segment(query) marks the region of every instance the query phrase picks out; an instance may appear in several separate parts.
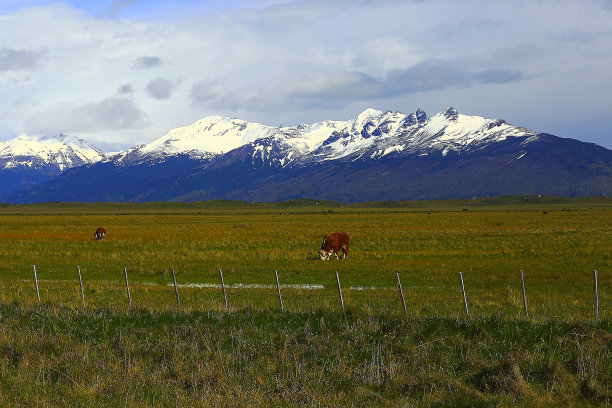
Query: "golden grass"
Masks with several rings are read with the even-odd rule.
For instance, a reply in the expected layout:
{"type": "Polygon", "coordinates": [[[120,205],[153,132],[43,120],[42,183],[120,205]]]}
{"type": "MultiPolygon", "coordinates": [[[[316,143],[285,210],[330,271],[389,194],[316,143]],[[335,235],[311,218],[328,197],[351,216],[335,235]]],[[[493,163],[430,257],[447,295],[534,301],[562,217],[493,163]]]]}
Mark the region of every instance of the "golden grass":
{"type": "MultiPolygon", "coordinates": [[[[127,267],[132,284],[153,283],[161,285],[162,298],[149,302],[170,307],[172,303],[170,268],[175,268],[179,283],[219,283],[218,269],[222,267],[227,284],[274,284],[273,270],[278,270],[281,283],[325,284],[325,291],[302,294],[286,289],[287,306],[298,310],[311,310],[317,301],[324,307],[336,308],[334,271],[339,271],[348,305],[357,309],[394,310],[398,307],[394,272],[400,272],[411,315],[444,314],[453,316],[462,313],[457,272],[463,272],[471,312],[477,315],[496,315],[518,316],[523,312],[518,271],[524,269],[530,310],[533,316],[579,318],[592,316],[592,269],[599,270],[599,288],[602,305],[612,294],[610,271],[612,264],[612,211],[602,208],[542,212],[528,208],[490,208],[464,212],[451,210],[435,212],[430,216],[420,211],[379,212],[372,210],[341,210],[297,213],[273,211],[229,214],[209,212],[156,213],[132,211],[124,214],[112,214],[102,211],[84,214],[54,207],[58,214],[18,214],[5,208],[0,219],[0,281],[3,298],[16,298],[20,302],[31,302],[32,265],[37,265],[43,299],[50,299],[48,292],[57,292],[52,302],[69,303],[75,301],[76,267],[81,265],[89,302],[121,299],[123,267],[127,267]],[[330,231],[347,231],[352,238],[349,260],[322,262],[315,258],[322,235],[330,231]],[[94,242],[91,235],[97,226],[104,226],[109,233],[103,242],[94,242]],[[118,295],[100,296],[113,281],[118,295]],[[50,289],[50,281],[62,281],[65,289],[50,289]],[[376,286],[380,290],[358,291],[348,288],[376,286]]],[[[233,290],[232,303],[238,307],[260,305],[267,308],[276,301],[274,291],[233,290]]],[[[183,288],[186,307],[209,307],[212,303],[202,299],[215,298],[214,290],[194,290],[193,302],[183,288]]],[[[146,298],[157,299],[156,290],[147,285],[146,298]]],[[[610,317],[610,308],[601,307],[602,318],[610,317]]],[[[134,299],[142,298],[139,287],[134,289],[134,299]]]]}

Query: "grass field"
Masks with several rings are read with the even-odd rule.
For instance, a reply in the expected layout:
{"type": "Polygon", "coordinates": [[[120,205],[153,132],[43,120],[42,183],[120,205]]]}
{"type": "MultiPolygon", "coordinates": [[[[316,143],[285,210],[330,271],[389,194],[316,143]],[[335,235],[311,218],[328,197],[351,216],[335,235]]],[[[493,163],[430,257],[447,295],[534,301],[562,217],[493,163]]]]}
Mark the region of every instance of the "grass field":
{"type": "Polygon", "coordinates": [[[346,205],[305,200],[274,204],[233,202],[120,204],[48,204],[0,207],[0,404],[7,406],[193,406],[409,406],[602,405],[612,402],[612,200],[533,197],[346,205]],[[325,232],[346,231],[351,237],[349,260],[321,261],[315,256],[325,232]],[[599,271],[600,320],[594,320],[593,270],[599,271]],[[396,291],[395,271],[401,276],[408,309],[405,317],[396,291]],[[524,270],[530,317],[524,318],[519,271],[524,270]],[[465,318],[457,273],[463,272],[470,315],[465,318]],[[334,271],[339,271],[347,313],[340,312],[334,271]],[[82,308],[78,285],[76,265],[82,268],[87,309],[82,308]],[[273,271],[278,271],[286,313],[280,313],[273,271]],[[182,308],[176,309],[170,267],[176,271],[182,308]],[[219,287],[219,267],[223,270],[229,305],[225,311],[219,287]],[[133,306],[128,309],[122,268],[128,269],[133,306]],[[95,243],[91,236],[98,225],[108,230],[106,240],[95,243]],[[37,303],[32,266],[37,267],[42,305],[37,303]],[[310,289],[291,285],[322,285],[310,289]]]}
{"type": "MultiPolygon", "coordinates": [[[[185,204],[128,204],[8,206],[0,209],[0,249],[1,297],[5,302],[34,300],[32,265],[36,265],[43,300],[78,304],[76,266],[81,266],[88,302],[100,305],[123,302],[123,268],[127,267],[136,305],[160,304],[157,295],[168,298],[160,303],[172,307],[173,291],[160,291],[149,284],[167,285],[171,282],[170,267],[175,269],[179,284],[219,284],[218,268],[222,268],[227,285],[246,284],[273,285],[275,269],[282,284],[324,284],[325,291],[284,289],[288,310],[303,311],[319,307],[319,297],[336,307],[335,270],[339,272],[348,307],[397,308],[399,304],[395,289],[395,271],[400,273],[412,316],[456,316],[462,312],[457,273],[463,272],[470,309],[476,316],[519,316],[522,312],[519,271],[524,270],[530,307],[534,317],[583,318],[593,316],[593,269],[599,271],[599,290],[603,303],[612,296],[612,227],[612,200],[580,200],[555,203],[548,199],[532,198],[533,203],[512,202],[509,198],[494,205],[486,202],[378,203],[380,207],[315,205],[310,200],[282,205],[225,202],[185,204]],[[351,235],[350,260],[322,262],[315,256],[325,232],[346,231],[351,235]],[[108,233],[104,242],[94,242],[92,236],[96,226],[104,226],[108,233]],[[364,292],[349,288],[368,287],[364,292]]],[[[233,288],[228,290],[232,306],[274,303],[275,290],[244,290],[233,288]]],[[[218,289],[186,290],[181,288],[185,307],[208,309],[219,302],[218,289]]],[[[610,318],[611,308],[601,307],[601,317],[610,318]]]]}

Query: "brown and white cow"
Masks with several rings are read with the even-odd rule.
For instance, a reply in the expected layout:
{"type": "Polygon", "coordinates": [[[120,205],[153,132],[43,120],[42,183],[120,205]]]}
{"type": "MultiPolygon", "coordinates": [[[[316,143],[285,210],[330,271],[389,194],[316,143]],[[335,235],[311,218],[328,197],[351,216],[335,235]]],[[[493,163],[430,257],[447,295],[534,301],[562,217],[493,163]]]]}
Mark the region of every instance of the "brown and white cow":
{"type": "Polygon", "coordinates": [[[348,255],[349,249],[349,236],[345,233],[331,233],[325,235],[322,243],[321,248],[318,253],[321,260],[329,260],[330,256],[334,254],[338,260],[337,252],[342,249],[343,253],[343,258],[346,259],[348,255]]]}
{"type": "Polygon", "coordinates": [[[95,232],[93,236],[94,240],[103,240],[106,233],[105,229],[101,227],[98,227],[95,232]]]}

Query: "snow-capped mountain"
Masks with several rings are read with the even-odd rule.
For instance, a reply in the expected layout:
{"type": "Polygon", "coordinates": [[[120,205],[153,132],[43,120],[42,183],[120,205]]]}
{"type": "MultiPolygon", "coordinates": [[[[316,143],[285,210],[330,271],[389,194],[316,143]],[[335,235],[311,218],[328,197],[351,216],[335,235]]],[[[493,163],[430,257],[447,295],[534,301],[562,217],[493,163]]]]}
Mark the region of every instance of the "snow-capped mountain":
{"type": "MultiPolygon", "coordinates": [[[[490,143],[500,142],[510,138],[537,138],[537,134],[522,127],[510,125],[500,119],[488,119],[478,116],[470,116],[459,114],[454,108],[450,107],[430,118],[420,109],[410,114],[370,109],[365,110],[354,119],[346,121],[330,121],[294,127],[270,128],[266,126],[266,135],[244,144],[238,148],[244,155],[251,155],[251,162],[254,167],[306,167],[321,163],[342,162],[363,162],[412,156],[416,154],[423,156],[439,153],[445,155],[451,152],[458,154],[477,149],[490,143]]],[[[208,157],[215,157],[218,153],[208,157]]]]}
{"type": "Polygon", "coordinates": [[[105,156],[103,152],[94,146],[76,137],[59,134],[60,135],[40,138],[28,136],[21,136],[6,142],[0,142],[0,169],[8,169],[24,167],[33,169],[51,166],[61,171],[69,168],[92,163],[102,160],[105,156]]]}
{"type": "Polygon", "coordinates": [[[311,125],[302,125],[295,127],[273,127],[237,119],[218,116],[212,116],[203,119],[191,125],[173,129],[163,136],[149,143],[140,145],[112,157],[115,162],[126,165],[131,165],[146,162],[157,162],[171,156],[184,155],[194,159],[206,160],[228,152],[245,145],[261,146],[255,150],[262,151],[264,146],[274,144],[282,147],[287,156],[293,156],[306,154],[313,149],[329,136],[332,132],[344,125],[345,122],[328,121],[311,125]]]}
{"type": "Polygon", "coordinates": [[[428,119],[422,109],[410,114],[368,109],[349,121],[328,121],[291,127],[273,127],[220,116],[214,116],[203,119],[191,125],[174,129],[150,143],[137,146],[111,158],[116,162],[126,165],[142,163],[148,161],[159,161],[171,156],[184,155],[194,159],[207,160],[239,148],[250,150],[253,164],[258,166],[267,165],[284,167],[301,166],[333,160],[374,160],[390,155],[398,157],[417,152],[424,154],[434,151],[451,152],[461,152],[489,142],[500,141],[510,137],[533,136],[537,134],[517,126],[508,125],[504,120],[462,115],[452,108],[448,108],[428,119]]]}
{"type": "MultiPolygon", "coordinates": [[[[219,116],[205,118],[191,125],[174,129],[154,141],[105,158],[99,151],[85,158],[102,161],[95,164],[73,168],[50,181],[32,187],[33,183],[19,186],[20,191],[6,199],[13,202],[48,201],[101,201],[202,200],[220,198],[267,201],[306,197],[344,201],[415,199],[486,196],[505,194],[612,195],[612,151],[596,145],[539,133],[495,119],[464,115],[450,107],[429,118],[421,109],[409,114],[368,109],[348,121],[327,121],[311,124],[275,127],[219,116]]],[[[56,159],[64,156],[47,154],[56,159]]]]}
{"type": "Polygon", "coordinates": [[[0,142],[0,199],[22,188],[27,188],[42,182],[47,181],[57,176],[63,171],[67,169],[97,162],[105,157],[104,153],[97,148],[81,139],[61,134],[56,136],[39,138],[27,136],[21,136],[5,142],[0,142]]]}
{"type": "Polygon", "coordinates": [[[123,165],[132,165],[148,162],[160,162],[169,157],[182,155],[198,160],[208,160],[239,148],[250,149],[254,165],[267,165],[284,167],[299,166],[335,160],[375,160],[386,156],[399,157],[417,152],[424,155],[438,150],[445,154],[451,151],[460,152],[491,142],[504,140],[508,137],[533,136],[537,134],[521,127],[509,125],[504,120],[462,115],[451,107],[430,118],[420,109],[410,114],[366,109],[355,118],[347,121],[327,121],[296,126],[274,127],[232,118],[213,116],[205,118],[193,124],[173,129],[163,136],[149,143],[139,145],[117,154],[106,156],[97,148],[80,139],[64,135],[42,138],[22,136],[7,142],[0,142],[0,168],[55,166],[61,171],[66,169],[107,159],[123,165]]]}
{"type": "Polygon", "coordinates": [[[518,137],[535,136],[537,134],[521,127],[509,125],[501,119],[488,119],[477,116],[460,115],[454,108],[450,107],[428,119],[422,109],[408,115],[397,112],[382,112],[370,109],[363,112],[347,128],[333,134],[311,153],[312,159],[319,162],[343,159],[353,161],[375,160],[387,157],[391,158],[404,157],[415,154],[424,155],[439,152],[445,155],[451,152],[461,153],[478,147],[484,144],[502,141],[509,137],[518,137]]]}
{"type": "Polygon", "coordinates": [[[266,137],[273,132],[274,128],[235,119],[217,116],[212,116],[203,119],[191,125],[173,129],[163,136],[149,143],[136,146],[113,157],[113,161],[126,165],[131,165],[151,161],[160,161],[169,156],[186,155],[195,159],[207,159],[231,150],[251,141],[266,137]]]}

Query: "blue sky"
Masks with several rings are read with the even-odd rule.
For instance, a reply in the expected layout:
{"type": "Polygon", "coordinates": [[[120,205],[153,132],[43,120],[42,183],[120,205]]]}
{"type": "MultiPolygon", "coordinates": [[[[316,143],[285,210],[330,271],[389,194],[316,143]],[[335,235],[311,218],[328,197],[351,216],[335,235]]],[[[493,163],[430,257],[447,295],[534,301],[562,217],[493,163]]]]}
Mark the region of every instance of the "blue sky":
{"type": "Polygon", "coordinates": [[[148,142],[179,126],[187,125],[209,115],[223,115],[271,125],[309,123],[329,119],[346,121],[368,107],[410,113],[422,107],[430,116],[451,105],[464,114],[498,118],[534,130],[596,143],[612,149],[612,135],[608,127],[612,114],[612,2],[608,0],[517,0],[513,1],[469,0],[312,0],[158,1],[128,0],[102,1],[0,1],[0,141],[22,135],[49,135],[63,132],[86,139],[108,151],[148,142]]]}
{"type": "Polygon", "coordinates": [[[227,10],[239,8],[253,8],[257,9],[290,2],[291,1],[257,0],[209,0],[205,1],[189,0],[116,0],[112,1],[104,0],[56,1],[40,0],[35,1],[19,0],[0,0],[0,11],[4,13],[18,10],[24,7],[36,7],[51,6],[60,2],[82,11],[91,17],[102,18],[113,18],[147,20],[169,20],[187,17],[195,13],[202,14],[216,14],[227,10]]]}

